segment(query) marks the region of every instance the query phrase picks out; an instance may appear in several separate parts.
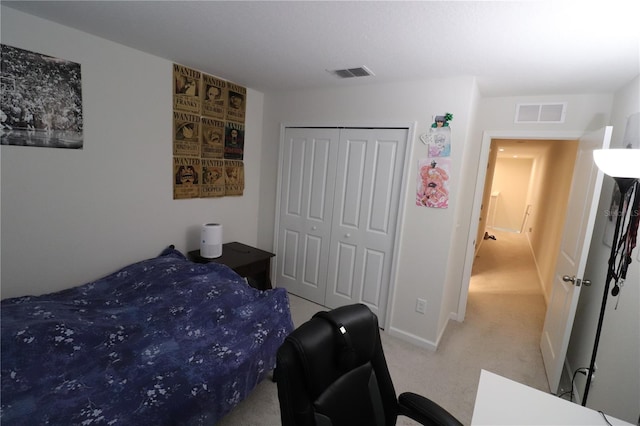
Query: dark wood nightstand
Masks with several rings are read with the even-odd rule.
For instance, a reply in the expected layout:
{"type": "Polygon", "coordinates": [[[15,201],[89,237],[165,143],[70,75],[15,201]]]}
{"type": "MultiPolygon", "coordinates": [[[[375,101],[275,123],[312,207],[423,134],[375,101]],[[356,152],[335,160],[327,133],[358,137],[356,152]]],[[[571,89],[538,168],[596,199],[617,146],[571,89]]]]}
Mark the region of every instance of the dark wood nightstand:
{"type": "Polygon", "coordinates": [[[214,262],[228,266],[241,276],[246,277],[249,284],[253,287],[262,290],[272,289],[270,278],[270,259],[276,255],[238,242],[232,242],[223,244],[222,255],[217,258],[205,258],[200,255],[200,250],[196,250],[188,252],[188,259],[197,263],[205,263],[214,262]]]}

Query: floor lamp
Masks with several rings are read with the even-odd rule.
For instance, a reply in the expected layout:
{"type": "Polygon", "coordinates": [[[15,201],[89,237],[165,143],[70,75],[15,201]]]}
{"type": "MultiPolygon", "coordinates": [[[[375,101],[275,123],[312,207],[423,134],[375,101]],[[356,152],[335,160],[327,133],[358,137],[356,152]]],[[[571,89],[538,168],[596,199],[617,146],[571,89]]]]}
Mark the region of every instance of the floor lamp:
{"type": "Polygon", "coordinates": [[[611,283],[615,283],[611,291],[613,297],[618,295],[625,281],[628,267],[632,260],[631,254],[636,244],[636,240],[640,218],[640,149],[608,149],[608,150],[594,150],[594,160],[599,169],[604,173],[614,178],[620,192],[619,197],[615,228],[608,265],[607,274],[593,349],[582,403],[585,407],[594,370],[597,352],[611,283]]]}

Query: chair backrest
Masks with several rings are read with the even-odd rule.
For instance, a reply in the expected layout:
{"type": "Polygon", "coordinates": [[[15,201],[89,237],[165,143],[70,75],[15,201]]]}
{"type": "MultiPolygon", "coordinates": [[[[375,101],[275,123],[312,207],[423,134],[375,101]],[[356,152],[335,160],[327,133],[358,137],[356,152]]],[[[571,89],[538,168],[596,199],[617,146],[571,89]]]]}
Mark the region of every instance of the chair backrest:
{"type": "Polygon", "coordinates": [[[349,426],[358,425],[387,426],[395,424],[398,413],[398,405],[396,395],[387,366],[381,343],[377,318],[366,305],[357,304],[338,308],[328,312],[321,312],[292,332],[279,349],[277,356],[276,377],[283,426],[349,426]]]}

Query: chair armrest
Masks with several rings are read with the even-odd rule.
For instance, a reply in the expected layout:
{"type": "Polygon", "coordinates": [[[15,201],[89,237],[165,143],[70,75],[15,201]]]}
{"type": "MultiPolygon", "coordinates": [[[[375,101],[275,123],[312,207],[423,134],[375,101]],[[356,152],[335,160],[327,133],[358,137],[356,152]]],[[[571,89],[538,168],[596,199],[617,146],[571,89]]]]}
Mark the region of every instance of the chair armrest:
{"type": "Polygon", "coordinates": [[[420,395],[410,392],[401,393],[398,400],[399,404],[399,414],[409,417],[423,425],[436,426],[464,426],[456,418],[438,404],[420,395]]]}

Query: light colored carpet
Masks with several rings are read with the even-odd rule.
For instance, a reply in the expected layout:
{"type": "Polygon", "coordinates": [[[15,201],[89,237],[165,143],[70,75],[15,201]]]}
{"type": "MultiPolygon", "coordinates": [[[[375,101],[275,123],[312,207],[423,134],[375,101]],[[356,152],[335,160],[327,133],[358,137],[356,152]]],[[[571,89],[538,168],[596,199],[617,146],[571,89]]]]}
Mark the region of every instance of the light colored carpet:
{"type": "MultiPolygon", "coordinates": [[[[545,313],[545,306],[527,241],[523,234],[497,232],[489,232],[496,236],[496,240],[485,240],[475,261],[468,300],[466,318],[463,323],[451,321],[436,352],[426,350],[382,332],[382,340],[387,360],[397,393],[412,391],[432,399],[444,407],[466,425],[470,425],[481,368],[547,392],[549,391],[539,346],[539,342],[545,313]]],[[[276,384],[269,380],[264,380],[249,397],[217,424],[221,426],[276,426],[280,424],[280,418],[276,384]]],[[[290,294],[292,316],[296,327],[307,320],[316,312],[325,308],[290,294]]],[[[400,416],[399,425],[416,425],[409,419],[400,416]]]]}

